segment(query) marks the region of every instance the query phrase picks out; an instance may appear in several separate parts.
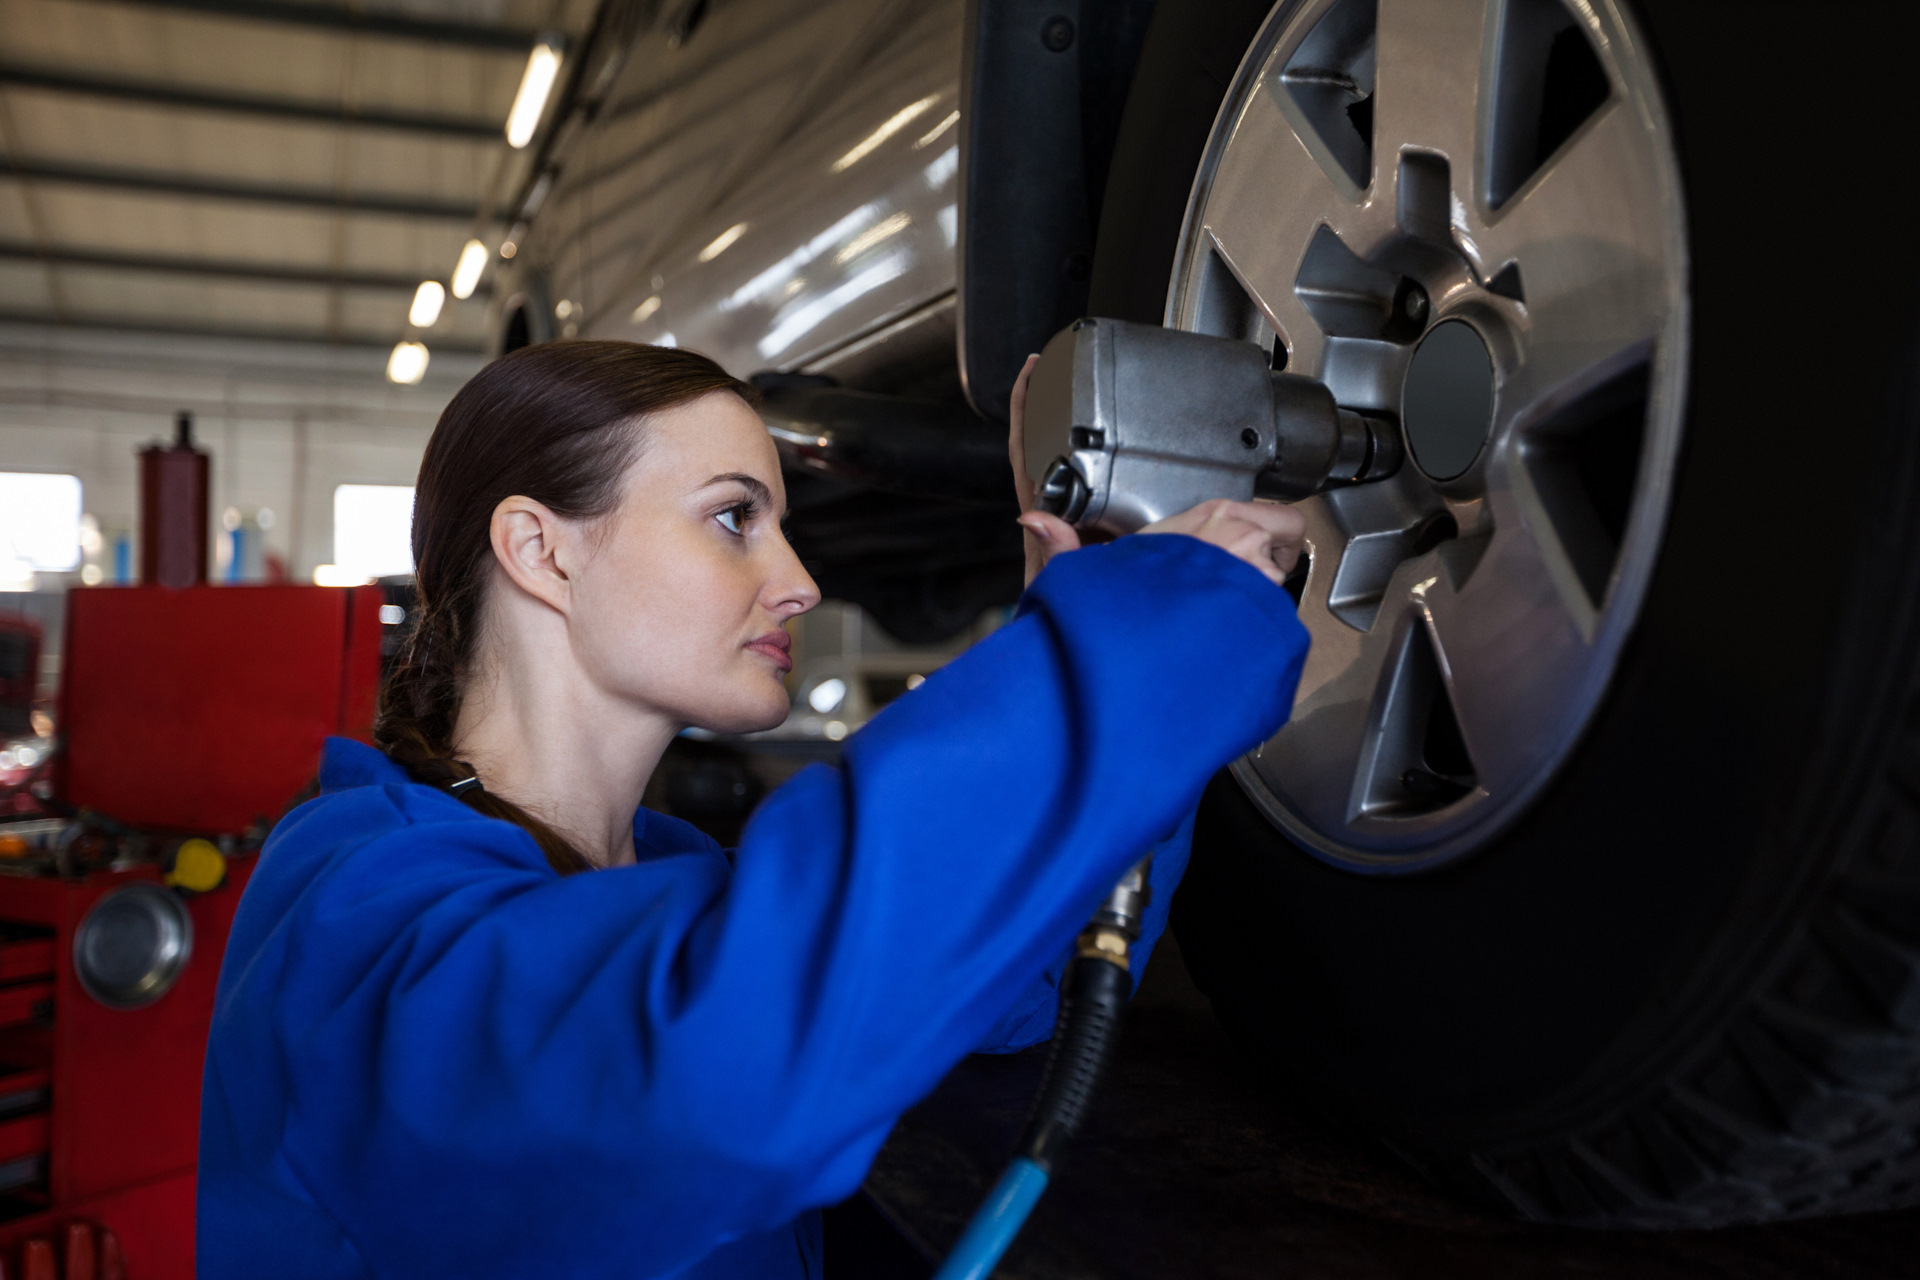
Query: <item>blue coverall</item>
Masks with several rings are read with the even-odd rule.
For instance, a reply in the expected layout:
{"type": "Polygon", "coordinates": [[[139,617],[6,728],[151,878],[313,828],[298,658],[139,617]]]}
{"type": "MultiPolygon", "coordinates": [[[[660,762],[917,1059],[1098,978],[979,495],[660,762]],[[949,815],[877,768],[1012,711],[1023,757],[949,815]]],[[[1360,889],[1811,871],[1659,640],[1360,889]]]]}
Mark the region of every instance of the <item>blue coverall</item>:
{"type": "Polygon", "coordinates": [[[689,826],[643,810],[636,816],[637,865],[560,878],[525,833],[407,777],[371,748],[330,742],[319,796],[276,827],[239,907],[220,982],[206,1069],[199,1172],[198,1261],[203,1280],[684,1276],[757,1280],[820,1277],[818,1208],[853,1193],[894,1122],[972,1048],[1042,1035],[1052,1009],[1044,975],[1123,869],[1184,821],[1215,770],[1273,733],[1289,712],[1307,642],[1286,594],[1229,554],[1184,535],[1135,536],[1060,557],[1031,585],[1017,618],[894,703],[846,743],[841,766],[808,768],[763,802],[731,860],[689,826]]]}

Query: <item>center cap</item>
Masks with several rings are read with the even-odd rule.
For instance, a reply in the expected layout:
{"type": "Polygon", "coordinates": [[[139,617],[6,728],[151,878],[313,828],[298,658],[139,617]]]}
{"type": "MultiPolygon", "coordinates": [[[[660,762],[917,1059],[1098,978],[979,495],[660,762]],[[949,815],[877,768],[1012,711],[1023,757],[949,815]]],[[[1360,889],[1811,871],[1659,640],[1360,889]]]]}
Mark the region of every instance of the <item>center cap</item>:
{"type": "Polygon", "coordinates": [[[1471,325],[1459,320],[1446,320],[1428,331],[1413,355],[1403,385],[1401,419],[1408,447],[1420,469],[1435,480],[1449,480],[1465,472],[1475,459],[1490,429],[1495,399],[1492,360],[1485,341],[1471,325]]]}

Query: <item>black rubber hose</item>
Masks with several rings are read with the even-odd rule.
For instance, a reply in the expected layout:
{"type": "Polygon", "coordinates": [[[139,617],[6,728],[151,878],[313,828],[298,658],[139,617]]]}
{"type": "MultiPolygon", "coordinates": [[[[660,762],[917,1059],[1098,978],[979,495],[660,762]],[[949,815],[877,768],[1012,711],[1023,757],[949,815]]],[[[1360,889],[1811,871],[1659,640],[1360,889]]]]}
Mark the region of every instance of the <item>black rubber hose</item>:
{"type": "Polygon", "coordinates": [[[1121,1016],[1131,993],[1131,975],[1126,968],[1104,959],[1081,956],[1071,962],[1062,986],[1054,1033],[1042,1079],[1015,1153],[1037,1162],[1051,1177],[1068,1144],[1081,1126],[1116,1045],[1121,1016]]]}

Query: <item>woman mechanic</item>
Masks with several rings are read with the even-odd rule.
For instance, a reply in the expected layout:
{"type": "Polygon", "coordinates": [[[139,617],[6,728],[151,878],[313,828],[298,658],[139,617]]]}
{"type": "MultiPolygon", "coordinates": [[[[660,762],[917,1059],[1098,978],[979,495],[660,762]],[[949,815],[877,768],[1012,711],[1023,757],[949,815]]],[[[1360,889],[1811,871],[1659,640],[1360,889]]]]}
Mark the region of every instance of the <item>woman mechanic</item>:
{"type": "Polygon", "coordinates": [[[1013,1048],[1046,1035],[1060,959],[1100,897],[1158,839],[1152,935],[1160,930],[1201,789],[1218,767],[1272,734],[1288,713],[1307,641],[1279,582],[1300,548],[1301,516],[1273,503],[1208,503],[1140,535],[1081,550],[1069,525],[1029,510],[1029,576],[1053,551],[1072,550],[1032,579],[1017,617],[849,738],[840,766],[808,768],[764,801],[733,852],[639,803],[667,743],[687,725],[733,734],[777,726],[787,713],[788,622],[820,599],[784,538],[782,473],[750,388],[698,354],[626,343],[577,341],[526,348],[488,366],[455,395],[427,445],[416,492],[417,629],[384,689],[374,748],[330,739],[319,795],[276,827],[238,910],[221,978],[205,1074],[198,1208],[199,1274],[207,1280],[325,1277],[819,1277],[819,1208],[853,1193],[894,1122],[970,1050],[1013,1048]]]}

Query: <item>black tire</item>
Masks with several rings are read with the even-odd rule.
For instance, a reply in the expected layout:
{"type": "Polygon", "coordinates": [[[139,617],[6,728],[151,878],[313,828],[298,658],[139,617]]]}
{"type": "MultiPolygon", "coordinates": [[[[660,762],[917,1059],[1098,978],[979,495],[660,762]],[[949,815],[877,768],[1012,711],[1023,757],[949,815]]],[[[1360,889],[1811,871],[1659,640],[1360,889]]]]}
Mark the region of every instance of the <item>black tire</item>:
{"type": "MultiPolygon", "coordinates": [[[[1910,235],[1860,237],[1852,214],[1887,163],[1884,141],[1915,115],[1903,99],[1906,11],[1863,4],[1731,6],[1681,0],[1634,6],[1661,76],[1682,162],[1693,276],[1689,410],[1670,526],[1636,632],[1578,752],[1524,819],[1467,860],[1428,875],[1368,879],[1328,867],[1283,840],[1224,773],[1209,791],[1174,924],[1192,972],[1240,1043],[1312,1096],[1362,1123],[1440,1182],[1529,1218],[1605,1227],[1705,1226],[1920,1204],[1920,461],[1920,389],[1915,380],[1920,247],[1910,235]],[[1751,88],[1785,66],[1845,68],[1845,93],[1782,93],[1751,88]]],[[[1232,70],[1268,4],[1160,5],[1123,126],[1096,259],[1094,313],[1158,322],[1188,183],[1232,70]]]]}

